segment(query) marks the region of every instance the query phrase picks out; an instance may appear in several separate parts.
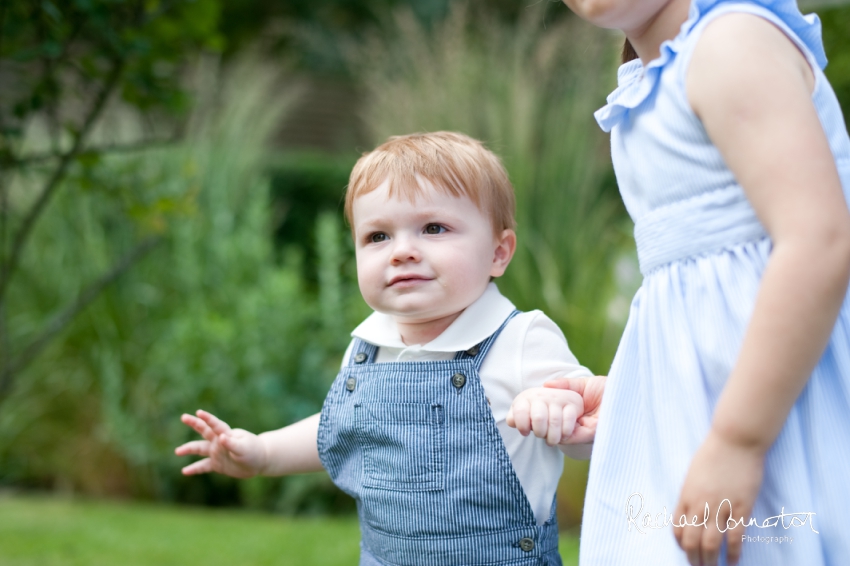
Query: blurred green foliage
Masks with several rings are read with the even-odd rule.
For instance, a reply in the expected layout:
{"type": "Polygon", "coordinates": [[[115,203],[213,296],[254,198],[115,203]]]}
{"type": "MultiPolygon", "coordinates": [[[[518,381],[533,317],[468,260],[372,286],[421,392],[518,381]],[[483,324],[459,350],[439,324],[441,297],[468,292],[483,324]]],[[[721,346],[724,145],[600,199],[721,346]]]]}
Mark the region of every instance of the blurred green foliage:
{"type": "MultiPolygon", "coordinates": [[[[323,215],[335,218],[341,230],[346,231],[343,216],[343,206],[345,190],[351,170],[357,158],[352,154],[331,155],[317,152],[291,151],[273,160],[268,169],[273,202],[274,238],[277,246],[282,254],[299,254],[302,258],[303,272],[307,285],[313,289],[318,281],[319,252],[316,227],[317,219],[323,215]]],[[[347,272],[354,274],[353,247],[347,238],[344,252],[347,272]]]]}
{"type": "Polygon", "coordinates": [[[218,0],[160,2],[143,0],[89,0],[28,2],[20,0],[0,3],[0,194],[0,402],[4,401],[19,375],[66,324],[116,278],[156,245],[159,226],[151,224],[141,239],[123,238],[124,252],[115,254],[116,261],[98,264],[99,271],[88,270],[89,280],[63,303],[54,304],[52,316],[23,331],[12,327],[16,309],[7,300],[23,263],[33,259],[28,250],[34,230],[70,174],[77,177],[74,182],[81,190],[111,187],[110,198],[124,200],[125,220],[132,221],[140,215],[152,216],[183,205],[167,196],[153,202],[146,195],[128,206],[134,192],[120,190],[119,184],[104,178],[103,153],[172,138],[180,127],[161,118],[174,116],[188,109],[189,103],[183,83],[185,62],[201,50],[219,49],[218,18],[220,8],[218,0]],[[104,124],[104,116],[119,104],[135,113],[136,127],[145,133],[128,143],[111,124],[104,124]]]}
{"type": "Polygon", "coordinates": [[[60,121],[53,126],[74,135],[80,132],[81,125],[75,116],[60,112],[69,102],[92,88],[109,82],[116,73],[117,90],[125,101],[139,108],[147,109],[156,107],[171,110],[185,110],[188,102],[181,87],[181,71],[187,55],[200,49],[217,50],[223,45],[219,31],[220,0],[180,0],[169,2],[134,0],[73,0],[65,2],[10,0],[0,6],[0,56],[4,64],[3,71],[18,84],[3,87],[4,101],[0,108],[0,153],[7,162],[14,157],[12,143],[22,136],[21,126],[34,113],[44,112],[60,121]]]}
{"type": "MultiPolygon", "coordinates": [[[[290,0],[283,2],[264,0],[223,0],[222,32],[226,39],[226,53],[237,52],[246,45],[253,44],[259,36],[264,45],[277,56],[291,59],[297,68],[313,72],[348,75],[351,70],[347,63],[347,52],[352,46],[377,29],[391,28],[392,14],[405,8],[427,27],[437,25],[445,18],[452,3],[448,0],[290,0]]],[[[538,23],[543,26],[569,14],[562,2],[543,2],[544,10],[512,0],[469,0],[464,3],[479,16],[495,18],[505,22],[514,22],[530,9],[542,17],[538,23]]]]}
{"type": "MultiPolygon", "coordinates": [[[[352,502],[333,487],[325,474],[237,481],[215,475],[183,479],[172,448],[195,435],[178,421],[179,413],[204,407],[239,427],[255,431],[276,428],[316,412],[336,371],[349,331],[369,313],[357,290],[352,245],[342,218],[341,198],[355,155],[269,154],[271,132],[298,93],[276,65],[261,64],[265,52],[294,57],[302,70],[349,73],[360,81],[367,96],[366,121],[374,145],[397,133],[453,128],[478,137],[503,158],[518,194],[519,250],[499,286],[521,309],[542,309],[560,324],[579,359],[597,373],[607,372],[637,279],[628,222],[611,173],[606,139],[591,117],[613,84],[618,40],[568,17],[563,6],[473,3],[332,0],[285,2],[80,0],[32,3],[17,0],[0,4],[0,74],[27,79],[0,85],[1,212],[12,228],[52,171],[54,160],[22,161],[27,152],[60,160],[84,133],[85,110],[118,69],[112,107],[69,160],[54,201],[41,218],[10,289],[5,315],[9,331],[0,344],[4,352],[21,350],[73,297],[143,238],[158,234],[163,243],[90,304],[26,372],[0,410],[0,484],[223,505],[238,504],[287,512],[350,510],[352,502]],[[163,148],[135,142],[150,134],[169,138],[163,148]],[[132,152],[101,151],[99,147],[128,142],[132,152]],[[227,49],[227,63],[197,53],[227,49]],[[248,41],[260,35],[268,44],[248,50],[248,41]]],[[[830,66],[826,71],[847,113],[850,102],[850,8],[833,8],[822,13],[830,66]]],[[[560,499],[563,524],[575,523],[580,515],[586,465],[569,461],[560,499]]]]}
{"type": "Polygon", "coordinates": [[[69,327],[28,372],[0,413],[0,482],[214,504],[242,503],[287,511],[322,510],[351,506],[323,475],[239,482],[218,476],[184,479],[172,449],[195,434],[179,422],[180,413],[204,407],[237,426],[256,431],[272,429],[317,412],[347,343],[345,330],[361,319],[366,308],[342,272],[345,234],[335,214],[322,216],[315,224],[319,268],[316,293],[306,288],[297,254],[285,254],[279,263],[275,261],[265,150],[267,140],[290,100],[274,69],[253,60],[234,64],[223,78],[215,66],[201,67],[209,99],[198,104],[186,140],[167,148],[149,148],[131,155],[104,156],[89,186],[75,173],[42,219],[9,304],[11,327],[20,341],[135,237],[145,224],[160,224],[165,243],[109,289],[69,327]],[[136,222],[126,222],[139,198],[147,203],[136,222]]]}
{"type": "Polygon", "coordinates": [[[825,72],[841,104],[846,123],[850,124],[850,6],[842,6],[823,11],[820,15],[823,23],[823,31],[824,43],[829,62],[825,72]]]}

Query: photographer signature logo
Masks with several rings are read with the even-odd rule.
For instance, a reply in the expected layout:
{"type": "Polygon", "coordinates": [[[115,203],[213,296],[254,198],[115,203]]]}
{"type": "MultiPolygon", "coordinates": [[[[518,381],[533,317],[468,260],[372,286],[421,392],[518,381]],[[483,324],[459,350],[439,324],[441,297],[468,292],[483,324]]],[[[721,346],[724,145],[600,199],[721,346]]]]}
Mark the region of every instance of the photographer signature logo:
{"type": "Polygon", "coordinates": [[[628,497],[625,508],[629,533],[633,526],[640,534],[646,534],[645,530],[654,530],[666,528],[670,526],[681,528],[689,526],[708,528],[713,521],[716,528],[722,533],[740,526],[747,527],[755,527],[761,529],[777,527],[781,525],[784,530],[802,527],[808,525],[813,533],[820,533],[815,529],[813,519],[815,512],[808,512],[786,513],[783,506],[780,514],[767,518],[760,522],[755,517],[735,519],[730,500],[724,499],[719,506],[712,521],[712,511],[706,502],[702,518],[696,515],[690,519],[685,515],[681,515],[676,522],[672,514],[668,514],[666,506],[658,513],[644,512],[644,496],[640,493],[634,493],[628,497]]]}

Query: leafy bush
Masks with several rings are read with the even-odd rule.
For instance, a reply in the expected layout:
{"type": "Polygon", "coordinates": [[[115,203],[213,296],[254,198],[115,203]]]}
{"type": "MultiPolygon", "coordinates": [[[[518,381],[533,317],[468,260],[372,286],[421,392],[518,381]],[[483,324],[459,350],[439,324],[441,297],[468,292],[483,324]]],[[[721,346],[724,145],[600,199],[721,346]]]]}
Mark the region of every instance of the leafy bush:
{"type": "MultiPolygon", "coordinates": [[[[273,160],[268,166],[274,210],[274,238],[276,246],[284,254],[303,254],[304,279],[312,289],[318,281],[318,267],[317,220],[323,215],[336,220],[340,230],[347,231],[342,210],[345,190],[351,170],[356,160],[356,156],[345,154],[340,155],[298,151],[287,153],[273,160]]],[[[353,247],[347,246],[344,251],[349,271],[353,273],[353,247]]]]}
{"type": "Polygon", "coordinates": [[[182,478],[178,469],[187,462],[173,456],[173,448],[195,434],[179,422],[179,414],[202,406],[237,426],[257,431],[275,428],[310,415],[320,407],[347,341],[340,329],[362,316],[364,306],[342,277],[344,235],[336,219],[324,217],[317,222],[319,261],[318,292],[306,289],[295,255],[276,263],[271,234],[268,179],[263,176],[265,140],[288,103],[270,67],[242,61],[220,77],[214,66],[207,65],[203,82],[213,95],[199,105],[189,139],[175,146],[104,158],[94,180],[78,168],[34,234],[30,253],[12,290],[9,314],[14,340],[22,341],[95,272],[110,264],[139,232],[161,232],[165,242],[93,303],[22,377],[12,397],[0,408],[0,481],[175,500],[214,503],[243,503],[292,511],[350,506],[323,475],[235,482],[224,477],[182,478]]]}
{"type": "Polygon", "coordinates": [[[825,47],[829,60],[829,64],[825,72],[837,95],[842,107],[846,124],[850,115],[850,36],[847,31],[850,27],[850,7],[845,6],[824,10],[821,14],[825,47]]]}

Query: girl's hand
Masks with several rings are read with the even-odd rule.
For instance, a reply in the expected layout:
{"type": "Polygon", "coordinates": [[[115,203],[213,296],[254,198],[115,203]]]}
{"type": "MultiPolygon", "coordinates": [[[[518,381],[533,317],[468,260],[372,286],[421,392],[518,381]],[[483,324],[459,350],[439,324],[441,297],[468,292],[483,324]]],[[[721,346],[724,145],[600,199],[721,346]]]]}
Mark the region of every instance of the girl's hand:
{"type": "Polygon", "coordinates": [[[681,492],[680,499],[673,515],[674,523],[680,523],[684,514],[688,523],[702,523],[708,505],[709,517],[705,526],[674,527],[674,534],[680,547],[685,551],[691,566],[713,566],[717,564],[722,541],[725,535],[727,539],[727,560],[729,564],[736,564],[741,554],[743,526],[738,525],[743,517],[745,524],[749,519],[763,478],[764,452],[761,448],[746,446],[726,438],[712,430],[693,458],[681,492]]]}
{"type": "Polygon", "coordinates": [[[544,383],[545,388],[561,389],[575,392],[582,396],[584,412],[580,414],[576,427],[571,436],[560,444],[589,444],[593,442],[598,421],[598,413],[604,391],[606,376],[594,376],[579,378],[561,378],[544,383]]]}
{"type": "Polygon", "coordinates": [[[197,417],[187,414],[181,415],[181,421],[199,433],[205,440],[187,442],[174,450],[178,456],[193,455],[205,456],[205,458],[182,468],[183,475],[195,475],[213,471],[238,478],[249,478],[261,473],[266,468],[268,458],[264,442],[257,435],[241,429],[231,429],[227,424],[208,412],[197,410],[197,417]]]}
{"type": "Polygon", "coordinates": [[[539,438],[545,438],[548,445],[553,446],[566,443],[567,439],[573,434],[578,416],[583,413],[583,404],[581,395],[573,391],[537,387],[528,389],[520,393],[515,399],[506,417],[506,421],[509,426],[514,427],[525,437],[532,431],[539,438]]]}

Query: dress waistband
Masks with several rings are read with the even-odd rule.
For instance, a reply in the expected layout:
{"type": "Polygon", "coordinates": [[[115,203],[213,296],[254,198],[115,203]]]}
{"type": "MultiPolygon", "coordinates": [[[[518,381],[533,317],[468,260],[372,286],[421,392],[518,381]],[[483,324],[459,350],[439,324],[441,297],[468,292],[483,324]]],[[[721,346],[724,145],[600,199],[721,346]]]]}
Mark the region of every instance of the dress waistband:
{"type": "Polygon", "coordinates": [[[646,214],[635,223],[635,237],[641,273],[645,276],[659,266],[690,257],[708,254],[738,244],[762,239],[768,236],[739,185],[734,185],[658,208],[646,214]]]}

